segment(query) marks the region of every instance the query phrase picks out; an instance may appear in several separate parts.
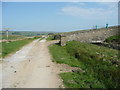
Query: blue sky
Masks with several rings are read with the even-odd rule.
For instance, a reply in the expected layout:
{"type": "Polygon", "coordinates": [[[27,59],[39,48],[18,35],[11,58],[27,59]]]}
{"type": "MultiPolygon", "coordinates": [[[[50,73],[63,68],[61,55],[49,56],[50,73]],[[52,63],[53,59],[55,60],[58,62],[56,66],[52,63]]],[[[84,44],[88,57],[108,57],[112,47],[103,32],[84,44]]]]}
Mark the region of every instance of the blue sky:
{"type": "Polygon", "coordinates": [[[98,25],[98,27],[104,27],[107,22],[110,26],[117,25],[118,23],[118,12],[117,3],[107,2],[2,2],[2,17],[3,15],[2,22],[3,28],[11,28],[12,30],[25,31],[50,31],[63,32],[72,31],[76,30],[89,29],[93,28],[93,26],[98,25]]]}

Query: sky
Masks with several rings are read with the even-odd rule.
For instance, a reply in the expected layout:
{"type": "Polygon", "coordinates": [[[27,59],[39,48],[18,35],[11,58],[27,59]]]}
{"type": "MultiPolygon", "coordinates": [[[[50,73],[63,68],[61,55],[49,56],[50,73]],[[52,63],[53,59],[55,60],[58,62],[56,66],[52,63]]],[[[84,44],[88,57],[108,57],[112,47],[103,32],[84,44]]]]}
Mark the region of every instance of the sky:
{"type": "Polygon", "coordinates": [[[117,2],[2,2],[2,6],[0,3],[2,10],[2,27],[5,28],[11,28],[11,30],[22,31],[47,31],[64,32],[80,30],[86,29],[90,29],[95,27],[96,24],[99,28],[101,27],[105,27],[105,24],[108,23],[110,27],[111,26],[118,25],[118,9],[117,2]]]}

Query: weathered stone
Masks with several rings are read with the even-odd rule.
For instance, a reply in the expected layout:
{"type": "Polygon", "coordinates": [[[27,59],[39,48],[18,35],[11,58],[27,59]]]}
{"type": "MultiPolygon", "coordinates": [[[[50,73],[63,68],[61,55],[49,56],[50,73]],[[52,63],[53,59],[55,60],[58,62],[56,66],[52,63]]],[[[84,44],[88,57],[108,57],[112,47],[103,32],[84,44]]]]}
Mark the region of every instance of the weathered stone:
{"type": "Polygon", "coordinates": [[[54,35],[54,40],[60,40],[61,36],[62,35],[54,35]]]}
{"type": "Polygon", "coordinates": [[[61,35],[61,40],[60,38],[61,42],[60,40],[61,47],[62,46],[66,45],[66,42],[69,41],[74,41],[72,40],[83,42],[90,43],[94,41],[98,41],[102,42],[107,38],[114,35],[118,35],[119,33],[118,34],[119,29],[118,31],[118,26],[113,26],[115,27],[110,27],[107,29],[103,28],[95,30],[96,29],[88,30],[84,30],[80,31],[72,32],[65,33],[61,35]]]}

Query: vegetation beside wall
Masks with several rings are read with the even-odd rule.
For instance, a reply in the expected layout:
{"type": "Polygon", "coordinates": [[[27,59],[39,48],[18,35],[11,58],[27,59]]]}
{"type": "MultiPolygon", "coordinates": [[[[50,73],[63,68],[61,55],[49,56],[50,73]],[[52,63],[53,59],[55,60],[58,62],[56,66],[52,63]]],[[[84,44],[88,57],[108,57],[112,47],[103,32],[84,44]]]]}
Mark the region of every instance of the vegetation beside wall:
{"type": "Polygon", "coordinates": [[[105,42],[111,43],[114,42],[120,43],[119,40],[120,42],[120,35],[114,35],[116,36],[112,36],[106,39],[105,42]]]}
{"type": "Polygon", "coordinates": [[[70,41],[72,42],[67,42],[67,45],[62,47],[58,45],[55,45],[49,46],[50,51],[53,57],[53,61],[57,62],[58,63],[64,63],[69,65],[72,66],[81,68],[84,72],[73,72],[61,73],[60,75],[63,80],[64,83],[66,87],[75,88],[119,88],[120,86],[120,66],[120,57],[118,54],[118,50],[116,50],[105,47],[89,44],[79,42],[75,41],[70,41]]]}

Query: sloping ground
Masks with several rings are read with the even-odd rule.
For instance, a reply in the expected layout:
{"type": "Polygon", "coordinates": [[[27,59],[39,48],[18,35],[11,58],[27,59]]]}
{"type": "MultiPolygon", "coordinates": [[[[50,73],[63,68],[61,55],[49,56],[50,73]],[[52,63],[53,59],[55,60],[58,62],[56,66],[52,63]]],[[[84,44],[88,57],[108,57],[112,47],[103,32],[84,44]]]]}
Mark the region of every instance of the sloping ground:
{"type": "Polygon", "coordinates": [[[73,72],[69,72],[60,74],[66,87],[73,88],[120,88],[120,56],[118,55],[119,51],[114,49],[104,47],[91,44],[83,43],[75,41],[70,41],[72,42],[67,42],[67,45],[62,47],[59,45],[53,45],[49,47],[53,57],[53,60],[58,63],[62,63],[67,64],[71,66],[77,67],[83,69],[79,71],[78,70],[73,72]]]}
{"type": "Polygon", "coordinates": [[[114,35],[118,35],[119,29],[119,27],[117,26],[113,27],[110,27],[106,29],[107,28],[93,29],[89,30],[85,30],[73,32],[63,33],[61,39],[61,44],[62,46],[66,45],[66,42],[69,41],[77,41],[89,43],[98,42],[102,42],[107,38],[114,35]]]}
{"type": "MultiPolygon", "coordinates": [[[[68,32],[61,33],[61,34],[68,35],[72,34],[83,33],[92,31],[96,31],[96,29],[88,29],[86,30],[80,30],[68,32]]],[[[120,28],[120,26],[110,26],[108,29],[112,29],[117,30],[120,28]]],[[[106,30],[108,30],[105,28],[98,28],[97,31],[106,30]]]]}
{"type": "Polygon", "coordinates": [[[39,39],[34,41],[28,45],[27,45],[13,55],[12,55],[8,57],[4,58],[3,67],[3,78],[2,87],[5,88],[57,88],[61,87],[62,83],[61,80],[57,74],[58,74],[59,70],[57,66],[52,62],[50,58],[51,58],[47,47],[49,45],[46,41],[45,39],[39,41],[39,39]]]}

